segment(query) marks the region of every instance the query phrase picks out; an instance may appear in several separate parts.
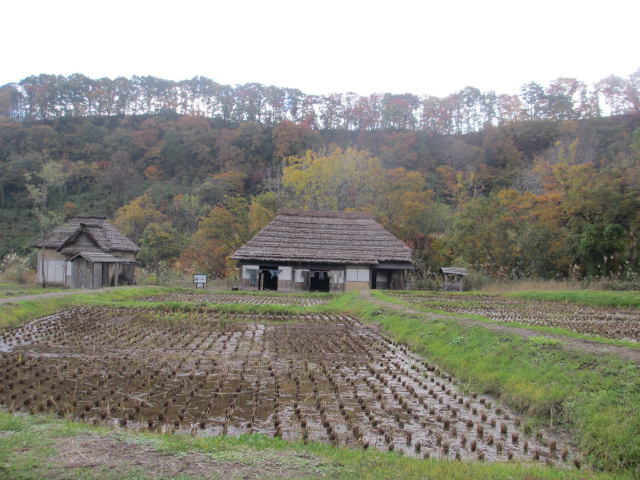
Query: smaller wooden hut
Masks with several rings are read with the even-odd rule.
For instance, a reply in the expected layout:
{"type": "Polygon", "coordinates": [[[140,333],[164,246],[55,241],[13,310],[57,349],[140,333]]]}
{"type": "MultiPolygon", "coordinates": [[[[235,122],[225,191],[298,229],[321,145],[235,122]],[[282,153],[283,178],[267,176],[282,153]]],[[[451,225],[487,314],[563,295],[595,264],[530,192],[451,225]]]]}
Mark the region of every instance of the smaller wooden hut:
{"type": "Polygon", "coordinates": [[[133,284],[134,280],[135,256],[141,249],[109,223],[105,217],[87,216],[77,216],[65,225],[58,228],[32,243],[31,247],[38,248],[38,281],[75,288],[97,289],[103,287],[133,284]]]}
{"type": "Polygon", "coordinates": [[[466,268],[444,267],[439,269],[443,277],[443,291],[448,292],[463,292],[463,277],[468,274],[466,268]]]}

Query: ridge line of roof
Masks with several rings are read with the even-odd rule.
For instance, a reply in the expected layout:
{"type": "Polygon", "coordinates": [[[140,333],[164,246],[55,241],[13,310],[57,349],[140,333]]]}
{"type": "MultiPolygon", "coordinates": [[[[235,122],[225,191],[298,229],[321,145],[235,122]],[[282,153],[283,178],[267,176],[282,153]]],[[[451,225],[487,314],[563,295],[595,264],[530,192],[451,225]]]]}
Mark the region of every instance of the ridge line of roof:
{"type": "Polygon", "coordinates": [[[364,212],[355,212],[333,211],[313,211],[303,210],[283,209],[279,209],[276,215],[304,217],[323,217],[332,218],[355,219],[357,218],[362,219],[373,219],[371,214],[364,212]]]}

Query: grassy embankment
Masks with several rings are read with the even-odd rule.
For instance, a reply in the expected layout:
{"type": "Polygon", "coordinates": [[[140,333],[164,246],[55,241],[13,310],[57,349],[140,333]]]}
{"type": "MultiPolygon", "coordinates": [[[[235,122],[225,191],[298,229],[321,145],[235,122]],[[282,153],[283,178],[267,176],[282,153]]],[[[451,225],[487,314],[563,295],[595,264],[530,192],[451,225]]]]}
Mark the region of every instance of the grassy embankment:
{"type": "Polygon", "coordinates": [[[520,298],[544,301],[573,303],[591,306],[622,308],[640,308],[640,291],[609,291],[587,290],[575,290],[560,289],[556,290],[522,290],[498,292],[484,292],[468,291],[459,293],[427,292],[395,292],[401,295],[425,294],[434,295],[457,295],[462,298],[470,296],[483,296],[487,297],[502,296],[509,298],[520,298]]]}
{"type": "Polygon", "coordinates": [[[194,458],[200,478],[241,478],[264,479],[294,478],[303,479],[330,478],[340,480],[362,479],[366,480],[391,479],[502,480],[525,479],[573,480],[632,479],[630,474],[607,474],[581,470],[554,469],[539,465],[522,465],[514,462],[489,464],[409,458],[393,453],[344,449],[338,449],[326,444],[289,442],[260,435],[233,437],[193,437],[182,435],[166,436],[159,434],[121,432],[58,419],[18,416],[0,412],[0,477],[24,480],[50,478],[109,480],[122,478],[141,479],[163,478],[168,479],[195,478],[186,471],[174,476],[167,467],[161,475],[162,464],[178,463],[186,465],[194,458]],[[80,446],[87,435],[91,435],[90,442],[94,446],[116,440],[120,447],[107,454],[91,455],[91,448],[82,451],[80,446]],[[231,473],[241,469],[245,475],[237,477],[231,473]],[[124,443],[128,452],[122,455],[124,443]],[[76,461],[81,465],[71,467],[76,461]]]}
{"type": "MultiPolygon", "coordinates": [[[[615,285],[617,281],[608,279],[601,279],[598,281],[580,281],[567,279],[559,280],[523,279],[517,280],[495,280],[485,284],[480,285],[479,288],[473,288],[479,292],[491,294],[506,294],[518,292],[537,292],[560,291],[564,292],[571,291],[617,291],[621,293],[627,293],[617,288],[610,288],[615,285]]],[[[625,290],[632,290],[632,288],[628,288],[625,290]]]]}
{"type": "MultiPolygon", "coordinates": [[[[125,464],[114,470],[93,467],[71,470],[59,461],[55,446],[60,440],[89,432],[107,437],[117,436],[137,445],[142,444],[170,455],[182,456],[188,453],[200,453],[213,460],[219,470],[239,460],[256,466],[265,455],[279,458],[281,467],[299,454],[292,462],[301,469],[289,472],[297,478],[427,478],[476,479],[539,478],[634,478],[640,471],[640,384],[638,367],[613,358],[601,359],[579,352],[568,352],[551,343],[528,341],[515,336],[498,334],[480,327],[461,327],[454,319],[429,322],[375,306],[353,293],[340,297],[327,306],[309,308],[244,305],[223,305],[216,308],[231,313],[271,313],[350,312],[366,322],[379,322],[390,334],[439,365],[478,392],[493,394],[529,416],[528,425],[533,428],[552,426],[572,432],[587,460],[597,467],[609,470],[607,474],[506,463],[487,464],[405,458],[395,454],[339,449],[317,444],[305,445],[260,437],[228,438],[194,438],[182,436],[167,437],[156,434],[125,434],[55,419],[0,415],[0,478],[120,478],[124,477],[153,478],[154,474],[145,473],[125,464]]],[[[180,305],[142,303],[135,300],[138,296],[151,294],[142,288],[33,301],[22,307],[15,306],[13,322],[21,322],[71,306],[86,305],[148,306],[177,309],[180,305]]],[[[279,478],[278,473],[265,466],[265,477],[279,478]]],[[[0,305],[0,316],[4,319],[3,310],[7,305],[0,305]]]]}
{"type": "Polygon", "coordinates": [[[43,293],[63,291],[69,291],[62,287],[48,287],[44,290],[41,286],[34,283],[24,284],[12,284],[0,283],[0,298],[28,295],[34,295],[43,293]]]}
{"type": "Polygon", "coordinates": [[[508,293],[504,295],[507,297],[522,298],[546,301],[555,301],[605,307],[628,308],[640,308],[640,292],[630,291],[605,291],[583,290],[559,290],[557,291],[528,291],[508,293]]]}
{"type": "MultiPolygon", "coordinates": [[[[307,307],[295,306],[239,304],[228,304],[216,305],[212,303],[184,303],[172,301],[161,301],[155,302],[137,300],[143,297],[160,296],[173,293],[188,293],[194,291],[173,287],[139,287],[137,288],[122,288],[90,293],[76,293],[72,295],[46,298],[37,298],[15,302],[0,304],[0,328],[5,328],[18,326],[28,321],[74,307],[107,306],[141,308],[157,308],[175,310],[192,310],[197,308],[206,307],[208,311],[223,313],[238,313],[253,314],[260,313],[283,314],[302,314],[312,312],[337,313],[337,310],[327,306],[307,307]]],[[[292,294],[233,292],[234,295],[274,296],[275,295],[285,297],[292,294]]],[[[313,298],[321,298],[334,299],[336,294],[307,294],[313,298]]],[[[215,293],[208,290],[206,293],[215,293]]]]}
{"type": "Polygon", "coordinates": [[[391,310],[372,305],[364,299],[348,294],[333,303],[347,308],[364,321],[378,322],[392,335],[415,351],[424,355],[476,391],[494,395],[529,417],[527,424],[532,428],[559,428],[570,433],[588,461],[597,467],[612,471],[631,470],[640,474],[640,366],[614,356],[600,357],[581,351],[570,351],[560,348],[559,342],[528,340],[515,335],[501,334],[485,328],[459,325],[455,318],[426,321],[418,316],[403,315],[391,310]]]}
{"type": "MultiPolygon", "coordinates": [[[[81,306],[112,305],[125,305],[142,296],[156,295],[162,293],[169,293],[177,291],[183,291],[173,288],[123,288],[91,293],[75,293],[70,295],[45,298],[40,298],[0,304],[0,328],[14,327],[34,319],[52,314],[65,309],[81,306]]],[[[53,293],[50,289],[32,292],[32,294],[43,293],[53,293]]]]}
{"type": "MultiPolygon", "coordinates": [[[[475,301],[469,297],[479,296],[484,297],[494,297],[499,296],[537,300],[546,302],[573,303],[586,306],[605,307],[624,309],[640,308],[640,292],[582,291],[564,291],[534,292],[530,291],[499,294],[490,294],[474,292],[451,293],[435,292],[428,292],[432,296],[459,296],[458,306],[473,306],[475,301]]],[[[537,332],[583,339],[593,342],[626,347],[640,350],[640,344],[635,342],[583,334],[559,327],[538,326],[525,323],[511,321],[507,322],[500,322],[483,316],[465,314],[463,317],[489,323],[500,323],[507,326],[525,328],[537,332]]],[[[416,304],[410,302],[411,308],[422,312],[454,317],[460,315],[438,310],[437,304],[427,307],[416,304]]],[[[398,296],[388,297],[384,295],[384,301],[389,303],[404,304],[403,296],[420,295],[424,292],[403,292],[398,296]]],[[[379,294],[375,291],[374,296],[379,294]]]]}

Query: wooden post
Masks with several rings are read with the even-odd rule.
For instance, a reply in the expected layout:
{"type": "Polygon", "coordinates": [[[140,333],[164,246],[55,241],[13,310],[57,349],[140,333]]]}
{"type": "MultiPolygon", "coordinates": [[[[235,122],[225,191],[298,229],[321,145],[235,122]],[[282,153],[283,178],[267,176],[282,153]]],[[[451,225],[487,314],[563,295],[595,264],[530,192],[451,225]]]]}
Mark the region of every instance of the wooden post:
{"type": "Polygon", "coordinates": [[[43,244],[42,251],[42,256],[41,271],[42,279],[41,277],[42,283],[42,288],[46,288],[47,284],[46,285],[45,266],[45,247],[43,244]]]}

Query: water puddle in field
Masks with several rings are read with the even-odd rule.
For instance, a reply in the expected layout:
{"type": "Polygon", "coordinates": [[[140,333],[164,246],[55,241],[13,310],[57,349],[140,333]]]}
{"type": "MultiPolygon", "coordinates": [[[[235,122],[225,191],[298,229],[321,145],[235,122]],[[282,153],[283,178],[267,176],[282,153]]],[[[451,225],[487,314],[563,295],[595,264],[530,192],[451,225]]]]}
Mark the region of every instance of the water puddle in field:
{"type": "Polygon", "coordinates": [[[469,460],[504,461],[509,459],[566,464],[575,456],[562,439],[544,433],[534,436],[525,433],[516,415],[491,397],[465,393],[454,378],[372,329],[347,316],[220,315],[208,312],[163,313],[124,309],[94,308],[63,312],[5,332],[0,336],[0,403],[8,410],[36,413],[52,412],[81,421],[128,429],[186,433],[203,436],[260,433],[289,440],[320,441],[342,446],[394,451],[413,456],[469,460]]]}

